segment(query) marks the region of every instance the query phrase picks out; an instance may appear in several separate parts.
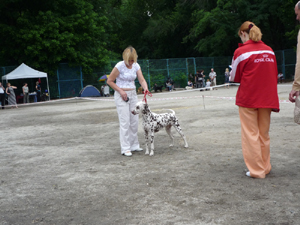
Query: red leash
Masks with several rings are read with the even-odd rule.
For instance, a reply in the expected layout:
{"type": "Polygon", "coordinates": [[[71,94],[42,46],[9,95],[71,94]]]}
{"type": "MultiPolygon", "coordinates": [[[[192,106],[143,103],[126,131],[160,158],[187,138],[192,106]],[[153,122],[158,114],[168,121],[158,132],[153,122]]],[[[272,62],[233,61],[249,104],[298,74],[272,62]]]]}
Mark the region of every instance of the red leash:
{"type": "Polygon", "coordinates": [[[148,90],[144,92],[144,96],[143,100],[147,105],[147,101],[146,97],[147,95],[151,97],[152,97],[152,95],[148,90]]]}

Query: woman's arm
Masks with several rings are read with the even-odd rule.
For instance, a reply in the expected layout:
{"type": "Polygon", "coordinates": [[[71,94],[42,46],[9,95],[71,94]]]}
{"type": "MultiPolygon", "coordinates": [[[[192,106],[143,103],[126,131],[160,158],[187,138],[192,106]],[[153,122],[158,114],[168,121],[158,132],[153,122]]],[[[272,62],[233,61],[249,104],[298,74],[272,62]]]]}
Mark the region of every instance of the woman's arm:
{"type": "Polygon", "coordinates": [[[8,86],[6,89],[6,94],[10,95],[10,93],[8,91],[8,86]]]}
{"type": "Polygon", "coordinates": [[[137,76],[140,84],[143,88],[144,92],[148,91],[148,86],[146,80],[145,80],[141,70],[140,68],[137,72],[137,76]]]}
{"type": "Polygon", "coordinates": [[[115,82],[114,82],[119,75],[120,74],[118,69],[115,67],[114,67],[107,80],[107,84],[116,91],[118,91],[120,94],[123,100],[125,101],[127,100],[127,96],[126,92],[121,89],[121,88],[117,86],[115,82]]]}

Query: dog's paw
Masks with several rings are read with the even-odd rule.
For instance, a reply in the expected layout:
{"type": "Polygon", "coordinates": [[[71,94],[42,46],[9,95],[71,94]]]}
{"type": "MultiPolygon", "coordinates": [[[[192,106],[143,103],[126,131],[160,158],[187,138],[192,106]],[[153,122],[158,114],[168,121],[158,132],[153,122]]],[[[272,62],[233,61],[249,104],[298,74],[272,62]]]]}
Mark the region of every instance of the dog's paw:
{"type": "Polygon", "coordinates": [[[147,151],[146,150],[145,155],[149,155],[149,151],[147,151]]]}
{"type": "Polygon", "coordinates": [[[173,147],[174,145],[175,144],[170,144],[169,147],[173,147]]]}
{"type": "Polygon", "coordinates": [[[188,148],[188,144],[187,144],[183,147],[188,148]]]}
{"type": "Polygon", "coordinates": [[[149,155],[149,156],[153,156],[154,154],[154,152],[152,150],[149,155]]]}

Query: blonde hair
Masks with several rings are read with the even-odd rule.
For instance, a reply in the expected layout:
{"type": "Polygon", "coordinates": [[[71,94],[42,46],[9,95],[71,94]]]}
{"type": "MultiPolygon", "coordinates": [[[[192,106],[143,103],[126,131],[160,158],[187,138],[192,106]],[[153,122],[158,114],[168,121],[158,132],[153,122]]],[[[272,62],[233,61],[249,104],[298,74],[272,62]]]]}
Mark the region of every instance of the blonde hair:
{"type": "Polygon", "coordinates": [[[249,35],[249,39],[256,42],[260,41],[262,37],[262,34],[260,28],[256,26],[253,22],[247,21],[241,25],[241,26],[238,32],[239,37],[240,36],[242,31],[248,33],[249,35]]]}
{"type": "Polygon", "coordinates": [[[123,60],[125,61],[126,65],[129,65],[129,61],[132,60],[133,60],[135,64],[137,62],[137,58],[138,58],[136,50],[131,46],[127,47],[123,52],[123,60]]]}
{"type": "Polygon", "coordinates": [[[229,72],[229,69],[227,68],[224,70],[227,72],[229,72]]]}

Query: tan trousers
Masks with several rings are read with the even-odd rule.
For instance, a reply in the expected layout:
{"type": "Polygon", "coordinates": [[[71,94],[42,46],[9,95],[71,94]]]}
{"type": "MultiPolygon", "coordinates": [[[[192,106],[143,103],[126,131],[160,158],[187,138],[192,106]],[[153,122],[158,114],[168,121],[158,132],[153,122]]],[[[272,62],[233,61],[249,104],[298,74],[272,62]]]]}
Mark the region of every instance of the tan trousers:
{"type": "Polygon", "coordinates": [[[270,121],[271,109],[263,108],[249,108],[239,107],[239,112],[241,124],[242,145],[242,149],[245,163],[250,172],[251,177],[260,178],[265,178],[266,174],[270,173],[271,169],[270,158],[270,139],[269,135],[270,121]]]}

